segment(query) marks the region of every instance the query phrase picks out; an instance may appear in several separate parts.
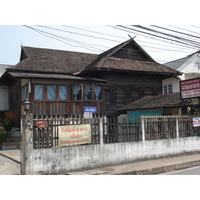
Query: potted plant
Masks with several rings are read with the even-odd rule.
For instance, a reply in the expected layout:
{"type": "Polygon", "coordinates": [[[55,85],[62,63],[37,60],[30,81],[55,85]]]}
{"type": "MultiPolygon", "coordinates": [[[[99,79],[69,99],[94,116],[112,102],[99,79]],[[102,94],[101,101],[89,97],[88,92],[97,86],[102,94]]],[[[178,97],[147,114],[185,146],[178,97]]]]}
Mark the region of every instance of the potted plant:
{"type": "Polygon", "coordinates": [[[0,127],[0,145],[3,146],[5,145],[6,137],[6,132],[4,128],[2,127],[0,127]]]}

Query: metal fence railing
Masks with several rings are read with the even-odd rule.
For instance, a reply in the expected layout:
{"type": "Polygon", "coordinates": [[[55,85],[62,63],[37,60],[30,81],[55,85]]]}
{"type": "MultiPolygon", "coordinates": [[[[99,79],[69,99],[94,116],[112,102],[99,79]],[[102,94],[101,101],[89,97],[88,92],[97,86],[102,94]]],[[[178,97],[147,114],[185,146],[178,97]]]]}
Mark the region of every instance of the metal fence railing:
{"type": "Polygon", "coordinates": [[[105,118],[104,119],[104,143],[126,142],[139,141],[143,140],[142,139],[141,126],[140,120],[137,120],[133,118],[123,118],[111,117],[107,117],[105,118]]]}
{"type": "Polygon", "coordinates": [[[93,116],[93,118],[89,119],[84,118],[82,115],[71,115],[67,116],[36,116],[33,120],[33,140],[34,148],[36,149],[57,147],[58,145],[59,136],[58,127],[60,126],[71,125],[90,124],[91,126],[91,143],[89,144],[99,144],[100,142],[100,131],[99,122],[100,116],[93,116]]]}
{"type": "Polygon", "coordinates": [[[66,116],[35,116],[33,120],[33,143],[35,149],[58,147],[59,135],[58,126],[86,124],[90,124],[91,130],[91,144],[100,144],[101,137],[104,144],[110,143],[125,142],[135,142],[147,140],[174,139],[173,138],[200,136],[200,127],[193,127],[193,116],[144,116],[139,119],[130,118],[108,117],[103,117],[95,114],[92,118],[86,118],[82,115],[70,115],[66,116]],[[103,121],[100,124],[100,118],[103,121]]]}

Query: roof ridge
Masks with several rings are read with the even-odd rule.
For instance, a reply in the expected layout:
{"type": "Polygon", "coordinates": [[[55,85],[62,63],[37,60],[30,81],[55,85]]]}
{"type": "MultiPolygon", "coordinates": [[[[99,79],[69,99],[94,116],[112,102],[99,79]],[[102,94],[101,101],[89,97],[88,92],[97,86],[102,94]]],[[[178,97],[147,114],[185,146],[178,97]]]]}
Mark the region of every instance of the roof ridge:
{"type": "Polygon", "coordinates": [[[45,48],[38,47],[24,46],[20,46],[24,49],[28,48],[33,49],[38,49],[45,50],[56,51],[65,52],[69,52],[83,54],[94,55],[98,55],[98,54],[83,52],[76,51],[64,50],[59,49],[45,48]]]}

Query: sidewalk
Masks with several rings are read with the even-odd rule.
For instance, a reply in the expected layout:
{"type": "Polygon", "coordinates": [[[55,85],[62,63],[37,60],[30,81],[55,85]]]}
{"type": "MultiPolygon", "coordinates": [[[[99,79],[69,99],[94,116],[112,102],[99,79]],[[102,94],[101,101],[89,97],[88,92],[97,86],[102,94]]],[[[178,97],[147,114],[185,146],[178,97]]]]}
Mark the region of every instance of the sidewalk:
{"type": "MultiPolygon", "coordinates": [[[[65,173],[68,175],[150,175],[155,174],[187,168],[196,166],[200,166],[200,153],[195,153],[197,154],[184,155],[180,155],[178,156],[165,158],[155,159],[124,164],[113,166],[104,167],[95,169],[81,171],[65,173]]],[[[4,175],[9,174],[9,175],[20,174],[20,150],[1,150],[0,153],[0,175],[4,175]]]]}
{"type": "Polygon", "coordinates": [[[0,153],[0,175],[20,175],[20,150],[16,149],[18,150],[1,150],[0,153]]]}
{"type": "Polygon", "coordinates": [[[177,170],[196,166],[200,166],[200,153],[197,154],[187,155],[157,159],[150,160],[131,163],[123,164],[115,166],[112,166],[94,169],[82,171],[72,172],[67,173],[67,175],[151,175],[165,172],[177,170]]]}

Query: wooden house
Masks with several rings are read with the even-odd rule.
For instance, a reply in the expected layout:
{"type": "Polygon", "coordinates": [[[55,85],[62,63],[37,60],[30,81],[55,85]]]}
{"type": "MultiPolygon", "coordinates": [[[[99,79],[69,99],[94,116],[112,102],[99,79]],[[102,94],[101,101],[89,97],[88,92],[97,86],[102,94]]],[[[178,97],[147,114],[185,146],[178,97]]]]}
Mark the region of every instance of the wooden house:
{"type": "Polygon", "coordinates": [[[49,115],[68,114],[78,114],[83,113],[84,106],[93,107],[97,107],[97,113],[103,113],[103,88],[104,80],[88,77],[71,76],[72,74],[88,65],[97,55],[75,52],[54,50],[50,49],[44,49],[28,47],[22,47],[20,62],[15,66],[7,70],[0,80],[9,86],[9,98],[10,110],[17,111],[21,114],[24,114],[24,108],[23,103],[28,99],[31,104],[29,112],[35,115],[39,114],[40,115],[45,114],[49,115]]]}
{"type": "Polygon", "coordinates": [[[133,39],[131,39],[104,52],[100,55],[76,52],[26,47],[22,47],[20,61],[17,65],[9,69],[5,72],[0,80],[2,83],[6,83],[9,87],[9,98],[10,110],[17,111],[21,114],[25,113],[23,104],[25,100],[29,100],[31,104],[30,113],[35,114],[45,114],[49,115],[64,114],[83,114],[85,107],[97,107],[97,114],[112,115],[117,115],[116,110],[122,106],[146,96],[153,95],[157,95],[162,93],[162,80],[171,77],[175,77],[181,74],[177,71],[155,62],[133,39]]]}
{"type": "Polygon", "coordinates": [[[181,73],[175,70],[160,64],[154,61],[133,39],[131,39],[101,54],[92,62],[86,67],[78,73],[75,74],[82,75],[87,75],[92,77],[104,79],[107,81],[104,87],[105,97],[105,108],[104,113],[107,115],[115,115],[117,109],[125,105],[147,96],[152,96],[162,94],[162,80],[171,77],[175,77],[181,73]]]}

